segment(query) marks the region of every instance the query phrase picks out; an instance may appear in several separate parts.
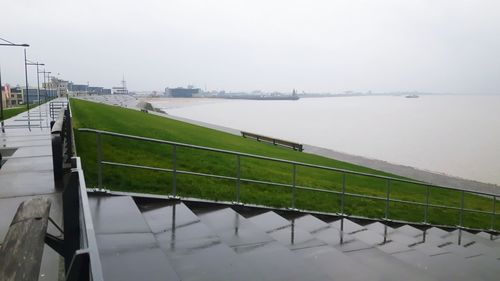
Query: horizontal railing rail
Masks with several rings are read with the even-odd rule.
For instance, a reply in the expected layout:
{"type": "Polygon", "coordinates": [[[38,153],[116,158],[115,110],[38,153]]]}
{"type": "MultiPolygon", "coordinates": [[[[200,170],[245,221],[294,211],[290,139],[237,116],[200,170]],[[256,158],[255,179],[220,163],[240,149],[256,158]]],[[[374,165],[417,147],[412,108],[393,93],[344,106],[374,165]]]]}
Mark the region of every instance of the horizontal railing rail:
{"type": "Polygon", "coordinates": [[[53,101],[49,103],[49,115],[52,121],[58,118],[58,113],[59,113],[61,109],[63,109],[67,107],[68,103],[67,101],[53,101]]]}
{"type": "Polygon", "coordinates": [[[100,281],[104,280],[102,272],[102,267],[99,254],[95,231],[93,224],[87,193],[87,188],[82,167],[80,157],[74,157],[73,160],[75,168],[73,169],[73,173],[77,174],[78,178],[78,188],[80,216],[80,228],[81,234],[80,238],[81,244],[81,249],[85,249],[89,252],[90,274],[90,280],[95,281],[100,281]]]}
{"type": "Polygon", "coordinates": [[[390,203],[400,203],[424,207],[424,218],[423,223],[429,224],[429,208],[436,208],[459,211],[459,227],[463,227],[464,212],[469,212],[491,216],[490,230],[494,230],[496,213],[496,202],[499,195],[490,193],[472,190],[465,190],[447,186],[431,184],[408,179],[372,174],[325,166],[270,157],[221,149],[157,139],[86,128],[79,128],[79,132],[93,133],[97,135],[97,188],[103,188],[102,166],[106,165],[142,169],[163,172],[172,173],[173,179],[171,195],[176,196],[176,175],[181,174],[237,181],[235,202],[240,203],[240,183],[264,184],[279,187],[292,188],[292,197],[291,208],[295,209],[296,191],[301,190],[339,195],[341,197],[340,214],[345,216],[345,197],[361,198],[381,201],[385,201],[384,219],[389,219],[390,203]],[[162,168],[109,161],[103,160],[102,145],[102,135],[120,138],[162,144],[167,144],[173,146],[172,168],[162,168]],[[181,170],[177,169],[176,147],[181,147],[213,152],[237,156],[236,176],[229,176],[181,170]],[[241,157],[250,158],[292,165],[292,183],[283,183],[245,178],[241,177],[240,162],[241,157]],[[304,167],[337,172],[342,174],[341,191],[297,185],[296,181],[297,167],[304,167]],[[352,175],[384,180],[386,184],[385,189],[385,196],[378,196],[346,192],[346,175],[352,175]],[[425,202],[410,201],[391,197],[391,185],[396,182],[417,185],[426,189],[425,202]],[[460,192],[460,206],[453,206],[430,203],[430,188],[435,188],[460,192]],[[492,211],[486,211],[477,209],[465,208],[465,194],[477,195],[492,199],[492,211]]]}

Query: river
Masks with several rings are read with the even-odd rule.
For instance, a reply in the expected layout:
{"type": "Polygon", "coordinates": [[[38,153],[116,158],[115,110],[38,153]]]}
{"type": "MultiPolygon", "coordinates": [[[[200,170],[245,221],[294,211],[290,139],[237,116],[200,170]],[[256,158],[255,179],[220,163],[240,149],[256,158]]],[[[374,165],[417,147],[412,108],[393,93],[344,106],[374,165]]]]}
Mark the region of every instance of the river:
{"type": "Polygon", "coordinates": [[[197,99],[157,99],[152,101],[155,107],[159,107],[172,115],[236,129],[312,145],[346,153],[413,167],[420,169],[478,181],[500,185],[500,95],[439,95],[433,96],[425,95],[418,98],[405,98],[401,96],[370,96],[315,98],[303,98],[297,101],[276,101],[197,99]]]}

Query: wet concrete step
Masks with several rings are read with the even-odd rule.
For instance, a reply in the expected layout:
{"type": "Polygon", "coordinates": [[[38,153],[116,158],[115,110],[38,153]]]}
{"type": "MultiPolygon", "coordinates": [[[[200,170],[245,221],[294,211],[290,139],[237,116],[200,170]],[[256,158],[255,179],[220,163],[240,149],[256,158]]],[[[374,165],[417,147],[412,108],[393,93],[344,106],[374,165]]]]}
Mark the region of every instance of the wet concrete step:
{"type": "Polygon", "coordinates": [[[296,255],[287,248],[275,240],[251,222],[230,208],[223,209],[210,211],[199,209],[193,210],[205,224],[218,234],[222,241],[231,247],[241,257],[242,257],[251,268],[255,268],[260,274],[268,280],[301,280],[334,280],[312,264],[296,255]]]}
{"type": "MultiPolygon", "coordinates": [[[[402,260],[411,265],[421,268],[442,279],[452,278],[454,280],[471,280],[478,277],[485,278],[485,280],[491,280],[491,274],[483,274],[476,271],[482,271],[488,269],[492,269],[488,265],[484,264],[479,265],[475,262],[471,262],[471,260],[459,255],[455,255],[450,248],[442,249],[444,248],[423,242],[409,248],[416,250],[414,251],[394,252],[392,255],[402,260]]],[[[380,222],[365,226],[369,229],[374,229],[378,234],[383,235],[385,230],[381,227],[380,222]]],[[[387,239],[391,239],[395,237],[404,241],[406,240],[399,238],[405,235],[401,234],[395,229],[393,229],[389,231],[388,230],[387,239]]],[[[411,239],[418,239],[412,236],[407,236],[411,239]]],[[[462,246],[461,248],[465,250],[462,246]]]]}
{"type": "Polygon", "coordinates": [[[146,223],[134,201],[130,196],[101,196],[93,194],[89,194],[89,203],[96,235],[105,280],[139,280],[143,281],[170,280],[181,280],[160,248],[150,228],[146,223]]]}
{"type": "Polygon", "coordinates": [[[410,251],[406,246],[397,244],[396,243],[379,245],[380,241],[384,241],[382,236],[375,234],[374,238],[369,235],[374,234],[365,227],[347,219],[343,219],[330,223],[331,228],[320,231],[314,235],[322,240],[328,237],[327,240],[333,246],[352,258],[357,262],[381,274],[383,280],[440,280],[437,277],[424,270],[409,264],[391,255],[391,253],[410,251]]]}
{"type": "MultiPolygon", "coordinates": [[[[435,246],[453,254],[461,257],[466,258],[476,257],[482,255],[482,252],[472,249],[468,249],[451,241],[456,239],[444,239],[432,235],[427,232],[408,225],[405,225],[394,230],[394,234],[400,233],[416,240],[420,244],[426,244],[435,246]]],[[[422,247],[417,245],[416,245],[417,248],[422,247]]],[[[445,231],[440,233],[446,233],[445,231]]]]}
{"type": "MultiPolygon", "coordinates": [[[[372,245],[359,240],[353,236],[366,230],[367,229],[349,220],[342,222],[338,221],[330,224],[328,224],[312,216],[305,216],[301,218],[287,220],[271,212],[250,218],[252,221],[257,224],[271,234],[277,232],[300,230],[306,229],[312,238],[327,243],[327,246],[323,246],[307,248],[303,250],[295,250],[296,253],[316,255],[324,267],[332,266],[339,260],[349,267],[343,269],[340,271],[349,277],[349,272],[357,278],[363,278],[371,280],[401,280],[402,276],[411,280],[435,280],[433,277],[424,272],[407,265],[372,245]],[[334,227],[342,228],[350,233],[340,231],[334,227]],[[335,260],[325,260],[329,257],[335,257],[335,260]],[[369,266],[360,266],[360,260],[363,265],[369,266]],[[332,250],[327,251],[328,247],[332,250]],[[357,253],[361,253],[358,257],[357,253]]],[[[286,240],[287,235],[279,235],[283,237],[276,236],[272,236],[282,241],[284,239],[283,243],[288,244],[286,240]]]]}
{"type": "MultiPolygon", "coordinates": [[[[419,247],[423,248],[429,245],[436,246],[440,248],[464,259],[470,267],[467,267],[469,275],[475,274],[479,280],[497,280],[498,276],[500,273],[500,265],[497,260],[487,256],[485,256],[478,250],[467,248],[452,242],[448,239],[443,239],[433,236],[427,232],[408,225],[405,225],[395,229],[395,233],[399,232],[403,234],[425,242],[419,247]]],[[[449,235],[449,232],[439,229],[433,231],[445,235],[449,235]]],[[[464,270],[467,268],[460,268],[460,270],[464,270]]],[[[456,240],[454,237],[450,240],[456,240]]]]}
{"type": "Polygon", "coordinates": [[[268,212],[252,218],[250,220],[260,227],[278,241],[285,245],[295,253],[314,264],[318,268],[336,280],[384,280],[377,272],[364,268],[360,268],[358,263],[348,256],[344,254],[324,241],[318,240],[313,233],[331,226],[311,215],[288,220],[273,212],[268,212]]]}
{"type": "MultiPolygon", "coordinates": [[[[495,265],[497,268],[500,267],[500,244],[487,238],[482,237],[478,235],[468,232],[464,230],[456,230],[451,232],[448,236],[452,239],[458,239],[459,236],[461,240],[466,239],[470,239],[471,242],[467,244],[462,244],[463,248],[467,251],[476,253],[476,256],[471,256],[471,258],[481,255],[481,260],[485,260],[489,258],[494,261],[492,265],[495,265]]],[[[490,264],[488,261],[484,263],[490,264]]]]}
{"type": "Polygon", "coordinates": [[[473,270],[471,266],[467,261],[460,257],[452,255],[447,251],[435,246],[424,243],[415,245],[411,247],[403,243],[412,242],[412,237],[405,238],[403,234],[398,234],[395,230],[380,223],[375,223],[370,225],[364,226],[365,228],[350,235],[370,245],[374,245],[378,249],[418,269],[426,272],[440,280],[452,279],[455,280],[470,280],[474,278],[467,269],[473,270]],[[456,271],[457,266],[463,270],[456,271]],[[397,238],[400,242],[390,239],[397,238]]]}
{"type": "Polygon", "coordinates": [[[158,202],[139,203],[143,215],[151,229],[162,250],[165,252],[172,262],[173,266],[183,280],[266,280],[260,277],[260,273],[252,268],[242,259],[228,246],[222,242],[219,236],[202,222],[185,204],[178,202],[156,201],[158,202]]]}
{"type": "Polygon", "coordinates": [[[480,241],[481,237],[465,231],[463,230],[456,230],[451,232],[447,232],[438,228],[434,227],[427,230],[428,235],[430,241],[436,243],[439,241],[446,241],[446,243],[453,243],[463,247],[474,253],[479,253],[496,259],[500,258],[500,247],[493,247],[490,245],[485,245],[480,241]]]}
{"type": "Polygon", "coordinates": [[[484,238],[494,242],[500,244],[500,236],[496,235],[493,235],[482,231],[476,234],[477,235],[484,238]]]}

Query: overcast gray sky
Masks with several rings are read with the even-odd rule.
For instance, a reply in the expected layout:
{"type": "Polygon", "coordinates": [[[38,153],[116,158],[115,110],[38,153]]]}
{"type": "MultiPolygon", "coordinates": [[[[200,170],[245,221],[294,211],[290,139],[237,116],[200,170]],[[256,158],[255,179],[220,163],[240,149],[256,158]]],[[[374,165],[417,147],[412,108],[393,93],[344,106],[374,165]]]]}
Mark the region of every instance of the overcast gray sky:
{"type": "MultiPolygon", "coordinates": [[[[207,89],[280,91],[333,92],[348,90],[365,91],[407,91],[414,90],[434,92],[475,93],[500,93],[500,0],[225,0],[44,0],[5,0],[0,3],[0,36],[12,41],[32,44],[27,53],[30,59],[45,62],[49,71],[60,73],[61,78],[108,87],[117,86],[124,73],[130,90],[152,90],[191,84],[207,89]]],[[[3,80],[14,84],[24,82],[22,48],[3,48],[0,52],[3,80]]],[[[35,75],[30,73],[31,84],[35,81],[35,75]]]]}

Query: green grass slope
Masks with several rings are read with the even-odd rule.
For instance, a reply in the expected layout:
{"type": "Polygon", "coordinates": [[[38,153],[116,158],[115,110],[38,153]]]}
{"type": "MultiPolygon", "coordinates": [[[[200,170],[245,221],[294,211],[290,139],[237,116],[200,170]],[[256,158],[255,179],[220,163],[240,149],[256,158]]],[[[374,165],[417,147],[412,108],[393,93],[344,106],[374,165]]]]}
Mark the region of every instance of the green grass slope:
{"type": "MultiPolygon", "coordinates": [[[[97,139],[95,134],[75,131],[79,128],[90,128],[234,151],[380,175],[393,176],[379,171],[327,158],[262,143],[210,129],[178,121],[133,110],[73,99],[71,103],[78,156],[82,158],[88,187],[97,186],[96,144],[97,139]]],[[[103,161],[115,162],[169,169],[173,168],[173,149],[171,145],[136,141],[102,135],[103,161]]],[[[103,165],[103,187],[114,190],[160,194],[168,194],[172,192],[173,181],[172,172],[156,171],[103,165]]],[[[232,177],[237,177],[237,156],[180,147],[176,147],[176,169],[186,171],[232,177]]],[[[207,178],[194,175],[177,174],[175,181],[178,195],[216,200],[235,201],[237,185],[236,180],[207,178]]],[[[430,204],[460,207],[462,193],[415,184],[393,181],[389,186],[391,199],[425,203],[428,190],[430,204]]],[[[245,157],[240,158],[240,178],[286,184],[293,184],[292,165],[245,157]]],[[[293,199],[292,188],[272,185],[240,182],[240,198],[241,202],[281,207],[290,207],[293,199]]],[[[341,192],[343,173],[301,166],[297,166],[296,185],[341,192]]],[[[340,212],[341,196],[337,194],[296,189],[295,194],[295,208],[328,212],[340,212]]],[[[345,174],[345,193],[385,197],[388,186],[385,179],[349,174],[345,174]]],[[[345,196],[345,213],[376,218],[385,217],[386,200],[364,199],[353,196],[345,196]]],[[[420,222],[424,220],[425,208],[411,204],[390,202],[388,218],[420,222]]],[[[431,207],[427,210],[429,223],[457,225],[460,218],[458,210],[431,207]]],[[[465,193],[464,208],[491,212],[493,200],[465,193]]],[[[465,212],[463,217],[464,225],[479,228],[490,228],[491,215],[465,212]]]]}
{"type": "MultiPolygon", "coordinates": [[[[27,110],[28,109],[24,106],[22,107],[8,108],[4,108],[4,120],[8,119],[27,110]]],[[[2,120],[1,117],[0,120],[2,120]]]]}

